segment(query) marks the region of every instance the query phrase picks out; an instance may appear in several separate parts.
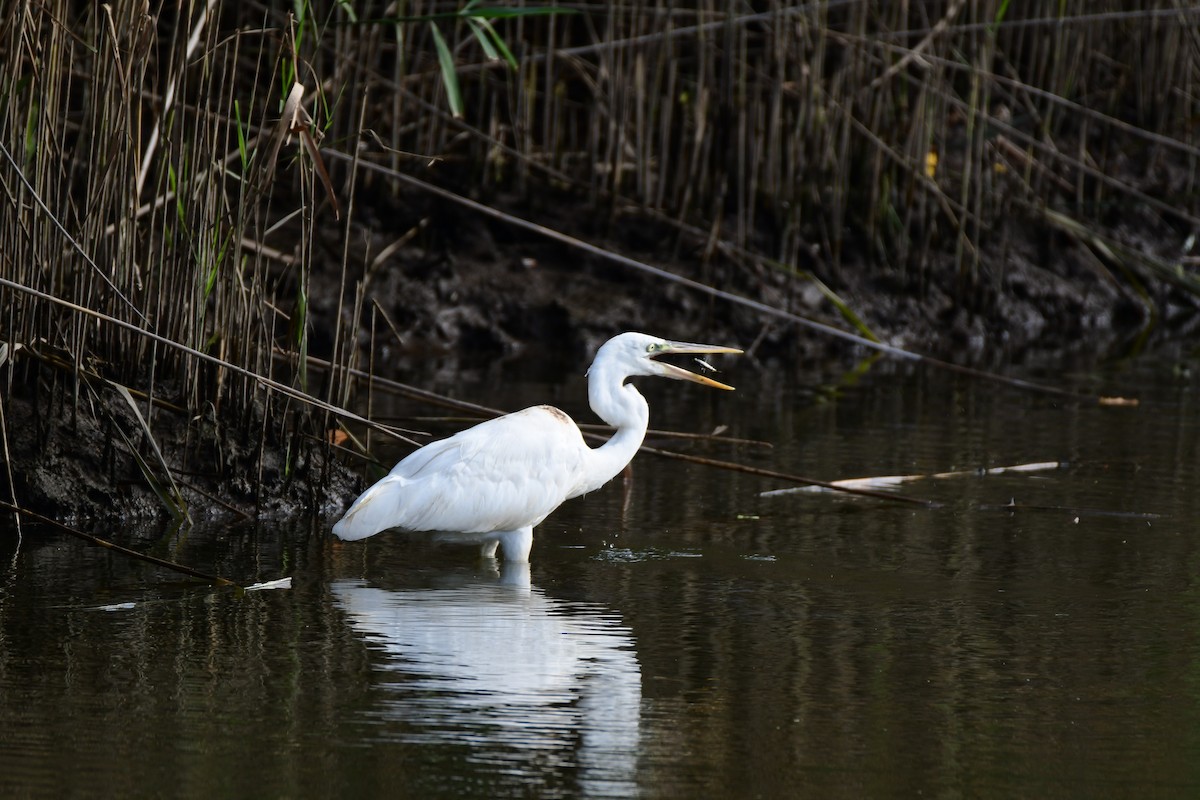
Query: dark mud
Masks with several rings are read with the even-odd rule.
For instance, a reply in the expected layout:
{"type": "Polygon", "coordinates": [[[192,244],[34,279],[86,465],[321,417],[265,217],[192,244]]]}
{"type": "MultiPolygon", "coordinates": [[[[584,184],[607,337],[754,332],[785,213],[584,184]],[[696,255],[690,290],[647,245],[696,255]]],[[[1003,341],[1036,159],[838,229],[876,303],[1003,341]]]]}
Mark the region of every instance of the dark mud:
{"type": "Polygon", "coordinates": [[[326,515],[336,512],[356,490],[358,478],[345,466],[325,456],[320,446],[293,453],[278,444],[278,435],[264,435],[248,423],[238,429],[216,425],[210,416],[190,417],[170,411],[159,411],[150,422],[154,442],[150,442],[141,418],[114,389],[106,388],[82,396],[78,406],[64,395],[49,404],[19,393],[10,398],[5,408],[14,493],[20,506],[61,521],[83,523],[89,520],[150,519],[186,514],[189,519],[280,517],[305,511],[326,515]]]}
{"type": "MultiPolygon", "coordinates": [[[[352,262],[366,263],[406,231],[419,227],[422,233],[367,274],[368,300],[385,310],[395,328],[376,322],[377,365],[432,350],[489,358],[545,348],[579,361],[613,333],[636,328],[667,337],[753,344],[757,357],[801,363],[858,348],[793,323],[657,278],[610,260],[470,212],[448,201],[409,195],[401,201],[383,200],[352,238],[352,262]]],[[[883,342],[946,359],[997,368],[1066,351],[1097,358],[1151,336],[1179,337],[1200,326],[1197,297],[1140,275],[1132,287],[1118,264],[1106,263],[1085,243],[1030,218],[1011,220],[981,242],[979,264],[964,276],[951,252],[937,252],[917,269],[872,262],[851,252],[840,269],[816,260],[798,266],[830,286],[883,342]]],[[[569,198],[530,198],[490,197],[489,204],[613,252],[752,300],[843,329],[851,328],[813,283],[762,263],[729,257],[668,223],[599,210],[569,198]]],[[[1176,262],[1189,231],[1156,215],[1131,209],[1121,215],[1125,246],[1176,262]]],[[[330,237],[328,266],[312,276],[313,304],[325,320],[336,315],[342,241],[330,237]]],[[[361,347],[370,348],[370,336],[362,335],[361,347]]]]}

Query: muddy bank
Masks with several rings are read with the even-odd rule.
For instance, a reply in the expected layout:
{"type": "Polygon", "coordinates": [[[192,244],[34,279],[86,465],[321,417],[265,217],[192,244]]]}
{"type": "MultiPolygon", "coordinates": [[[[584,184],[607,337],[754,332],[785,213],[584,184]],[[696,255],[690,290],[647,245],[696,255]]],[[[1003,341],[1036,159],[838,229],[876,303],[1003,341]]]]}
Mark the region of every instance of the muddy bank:
{"type": "Polygon", "coordinates": [[[359,479],[347,466],[325,456],[323,448],[311,447],[292,452],[279,444],[279,435],[248,423],[239,426],[217,424],[210,414],[193,417],[170,410],[158,410],[152,420],[153,445],[146,433],[143,420],[114,389],[104,388],[82,395],[76,407],[65,393],[50,403],[20,392],[9,398],[5,408],[14,493],[19,506],[59,520],[80,524],[93,520],[170,518],[174,509],[184,510],[192,520],[280,517],[307,512],[325,516],[338,512],[357,489],[359,479]]]}
{"type": "MultiPolygon", "coordinates": [[[[611,260],[414,192],[397,201],[383,200],[352,238],[352,262],[367,264],[408,230],[421,233],[364,273],[368,300],[386,312],[388,325],[377,319],[374,342],[379,366],[432,350],[486,358],[548,348],[581,360],[615,332],[637,328],[669,337],[751,344],[759,357],[794,363],[828,357],[858,347],[782,319],[658,278],[611,260]]],[[[1033,218],[1010,220],[982,243],[978,268],[963,275],[952,252],[938,252],[918,269],[874,263],[852,252],[837,270],[816,258],[795,266],[830,286],[883,342],[944,358],[997,368],[1066,351],[1100,358],[1146,332],[1152,337],[1188,336],[1200,323],[1196,296],[1141,276],[1132,288],[1116,265],[1103,261],[1089,245],[1033,218]]],[[[489,198],[491,205],[605,249],[740,296],[846,330],[854,330],[813,282],[752,259],[731,257],[672,225],[631,214],[606,214],[564,195],[552,201],[509,196],[489,198]]],[[[1130,247],[1170,261],[1177,258],[1187,234],[1156,215],[1129,209],[1119,235],[1130,247]]],[[[336,308],[341,267],[331,258],[312,277],[313,306],[327,321],[348,310],[336,308]]],[[[365,352],[373,344],[366,324],[358,342],[365,352]]],[[[328,250],[341,256],[341,240],[330,236],[328,250]]],[[[329,346],[317,336],[313,347],[329,346]]]]}

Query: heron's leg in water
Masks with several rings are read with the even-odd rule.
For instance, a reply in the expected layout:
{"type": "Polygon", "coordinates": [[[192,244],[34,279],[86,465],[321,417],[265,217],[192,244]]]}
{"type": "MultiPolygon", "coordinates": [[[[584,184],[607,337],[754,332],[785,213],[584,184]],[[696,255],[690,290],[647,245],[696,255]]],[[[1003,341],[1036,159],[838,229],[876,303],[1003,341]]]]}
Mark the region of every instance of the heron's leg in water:
{"type": "Polygon", "coordinates": [[[511,531],[498,531],[487,534],[481,543],[480,554],[482,558],[495,558],[498,547],[504,560],[515,562],[527,562],[531,551],[533,536],[532,526],[511,531]]]}
{"type": "Polygon", "coordinates": [[[533,536],[532,526],[510,531],[499,531],[488,534],[481,547],[481,558],[494,558],[498,547],[502,557],[505,561],[518,562],[527,562],[531,551],[533,536]]]}
{"type": "Polygon", "coordinates": [[[531,525],[518,530],[505,533],[500,542],[504,559],[514,562],[528,562],[533,542],[533,530],[531,525]]]}

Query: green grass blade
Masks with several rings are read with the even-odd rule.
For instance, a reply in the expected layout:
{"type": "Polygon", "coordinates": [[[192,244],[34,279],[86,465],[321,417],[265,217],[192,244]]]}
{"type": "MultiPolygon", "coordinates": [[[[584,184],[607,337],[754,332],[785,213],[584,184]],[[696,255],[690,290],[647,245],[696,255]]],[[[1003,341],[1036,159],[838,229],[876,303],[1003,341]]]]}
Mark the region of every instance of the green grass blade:
{"type": "Polygon", "coordinates": [[[837,310],[844,320],[852,326],[864,338],[877,343],[881,341],[849,305],[835,292],[816,276],[810,272],[797,269],[785,263],[771,259],[764,259],[765,262],[774,268],[798,278],[812,282],[820,292],[837,310]]]}
{"type": "Polygon", "coordinates": [[[499,54],[489,38],[483,26],[485,22],[472,17],[467,17],[466,21],[472,33],[475,37],[484,51],[486,57],[491,61],[495,61],[500,58],[499,54]]]}
{"type": "Polygon", "coordinates": [[[24,157],[27,164],[31,162],[36,155],[38,140],[38,124],[40,104],[38,99],[35,95],[30,101],[26,117],[26,122],[24,134],[24,157]]]}
{"type": "Polygon", "coordinates": [[[431,22],[430,25],[434,40],[448,101],[452,115],[456,118],[463,118],[463,101],[452,54],[437,25],[431,22]]]}
{"type": "Polygon", "coordinates": [[[179,189],[179,182],[173,164],[168,163],[168,188],[175,198],[176,213],[181,229],[187,230],[187,216],[183,201],[182,195],[179,189]]]}
{"type": "Polygon", "coordinates": [[[147,462],[143,459],[118,425],[113,426],[125,441],[128,448],[151,487],[176,519],[191,521],[187,506],[154,436],[136,401],[126,387],[112,381],[107,381],[126,401],[140,424],[162,471],[170,484],[169,489],[158,480],[147,462]]]}
{"type": "Polygon", "coordinates": [[[247,149],[244,125],[240,112],[240,103],[235,99],[234,104],[238,147],[243,179],[247,173],[249,159],[247,149]]]}
{"type": "Polygon", "coordinates": [[[358,22],[358,16],[350,0],[338,0],[337,5],[341,7],[343,11],[351,22],[358,22]]]}
{"type": "Polygon", "coordinates": [[[859,332],[862,336],[874,342],[879,342],[880,340],[869,327],[843,299],[818,278],[810,273],[806,276],[829,302],[834,305],[843,319],[859,332]]]}
{"type": "Polygon", "coordinates": [[[498,52],[500,58],[504,59],[513,70],[518,70],[517,60],[490,22],[484,19],[471,18],[468,22],[473,22],[483,29],[492,44],[491,50],[482,38],[480,43],[484,45],[485,52],[489,52],[489,57],[494,59],[498,57],[490,54],[498,52]]]}

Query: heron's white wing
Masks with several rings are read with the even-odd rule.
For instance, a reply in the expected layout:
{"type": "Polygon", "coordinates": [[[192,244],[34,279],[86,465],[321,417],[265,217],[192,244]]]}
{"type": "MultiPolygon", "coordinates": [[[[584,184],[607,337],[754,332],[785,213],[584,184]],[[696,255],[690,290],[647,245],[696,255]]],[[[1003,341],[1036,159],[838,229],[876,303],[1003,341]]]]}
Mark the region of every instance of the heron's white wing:
{"type": "Polygon", "coordinates": [[[479,532],[514,530],[536,525],[584,483],[584,460],[589,452],[575,424],[561,410],[540,406],[488,421],[439,442],[429,444],[399,462],[391,473],[359,497],[333,531],[343,538],[363,538],[390,527],[424,530],[479,532]]]}

